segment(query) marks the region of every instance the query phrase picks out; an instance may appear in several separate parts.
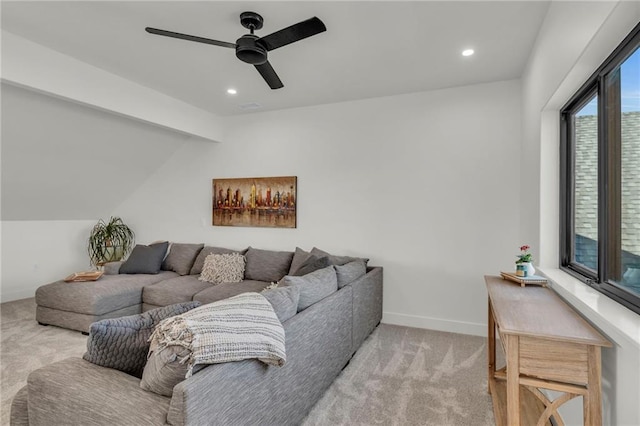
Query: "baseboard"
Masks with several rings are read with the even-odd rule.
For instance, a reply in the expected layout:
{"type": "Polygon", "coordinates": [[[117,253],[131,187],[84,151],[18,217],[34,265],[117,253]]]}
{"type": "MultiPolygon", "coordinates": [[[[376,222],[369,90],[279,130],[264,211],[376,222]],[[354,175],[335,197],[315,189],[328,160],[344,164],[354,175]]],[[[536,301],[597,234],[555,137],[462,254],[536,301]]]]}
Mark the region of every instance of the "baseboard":
{"type": "Polygon", "coordinates": [[[28,288],[18,289],[8,289],[0,288],[0,303],[2,303],[29,298],[33,298],[35,295],[35,289],[28,288]]]}
{"type": "Polygon", "coordinates": [[[483,324],[427,317],[395,313],[391,312],[383,312],[382,322],[386,324],[399,325],[410,327],[421,328],[447,332],[487,337],[487,325],[483,324]]]}

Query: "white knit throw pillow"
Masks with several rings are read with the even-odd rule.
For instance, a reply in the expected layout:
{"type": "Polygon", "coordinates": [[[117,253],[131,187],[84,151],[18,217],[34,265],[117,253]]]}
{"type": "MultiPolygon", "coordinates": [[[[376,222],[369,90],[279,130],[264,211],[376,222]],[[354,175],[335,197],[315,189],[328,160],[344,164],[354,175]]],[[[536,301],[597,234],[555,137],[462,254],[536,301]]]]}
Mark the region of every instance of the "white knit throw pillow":
{"type": "Polygon", "coordinates": [[[228,282],[241,282],[244,278],[245,267],[246,261],[244,256],[238,253],[232,253],[230,254],[210,254],[205,259],[203,268],[199,280],[210,282],[216,284],[228,282]]]}

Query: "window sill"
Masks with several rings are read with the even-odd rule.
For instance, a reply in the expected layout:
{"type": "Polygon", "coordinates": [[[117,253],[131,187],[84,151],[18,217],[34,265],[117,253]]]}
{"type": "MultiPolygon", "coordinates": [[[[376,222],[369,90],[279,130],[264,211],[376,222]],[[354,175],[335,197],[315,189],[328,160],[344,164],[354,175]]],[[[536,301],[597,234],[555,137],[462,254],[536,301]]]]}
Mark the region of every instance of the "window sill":
{"type": "Polygon", "coordinates": [[[640,350],[640,316],[561,270],[552,268],[538,268],[539,272],[550,280],[551,287],[566,301],[616,343],[620,344],[622,339],[633,344],[640,350]]]}

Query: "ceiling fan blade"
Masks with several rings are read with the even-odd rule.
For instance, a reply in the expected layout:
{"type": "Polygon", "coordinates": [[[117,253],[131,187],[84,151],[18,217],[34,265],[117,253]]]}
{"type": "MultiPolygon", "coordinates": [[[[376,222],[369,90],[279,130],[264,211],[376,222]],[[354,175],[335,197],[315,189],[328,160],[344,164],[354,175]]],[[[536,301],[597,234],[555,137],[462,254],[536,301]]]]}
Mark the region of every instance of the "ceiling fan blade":
{"type": "Polygon", "coordinates": [[[148,27],[145,30],[149,33],[159,35],[175,38],[191,41],[197,42],[229,48],[235,48],[236,44],[206,38],[190,35],[175,32],[148,27]]]}
{"type": "Polygon", "coordinates": [[[317,17],[314,17],[298,23],[258,39],[257,42],[261,42],[265,47],[267,51],[270,51],[317,34],[326,31],[326,28],[323,22],[317,17]]]}
{"type": "Polygon", "coordinates": [[[270,87],[272,89],[278,89],[284,87],[283,84],[273,68],[268,61],[259,65],[255,65],[255,67],[270,87]]]}

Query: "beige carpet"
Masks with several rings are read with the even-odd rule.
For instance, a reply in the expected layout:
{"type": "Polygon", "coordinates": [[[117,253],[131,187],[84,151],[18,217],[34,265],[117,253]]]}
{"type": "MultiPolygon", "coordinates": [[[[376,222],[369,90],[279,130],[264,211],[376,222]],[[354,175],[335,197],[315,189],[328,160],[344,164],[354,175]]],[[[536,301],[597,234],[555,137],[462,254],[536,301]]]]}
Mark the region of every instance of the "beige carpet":
{"type": "MultiPolygon", "coordinates": [[[[486,391],[486,338],[447,333],[382,324],[376,329],[307,417],[304,426],[337,425],[466,425],[481,426],[494,424],[490,398],[486,391]]],[[[28,373],[42,366],[70,356],[80,356],[85,352],[86,337],[80,333],[50,326],[46,328],[35,323],[35,307],[34,298],[0,304],[1,425],[9,425],[10,404],[14,394],[25,384],[28,373]]]]}

